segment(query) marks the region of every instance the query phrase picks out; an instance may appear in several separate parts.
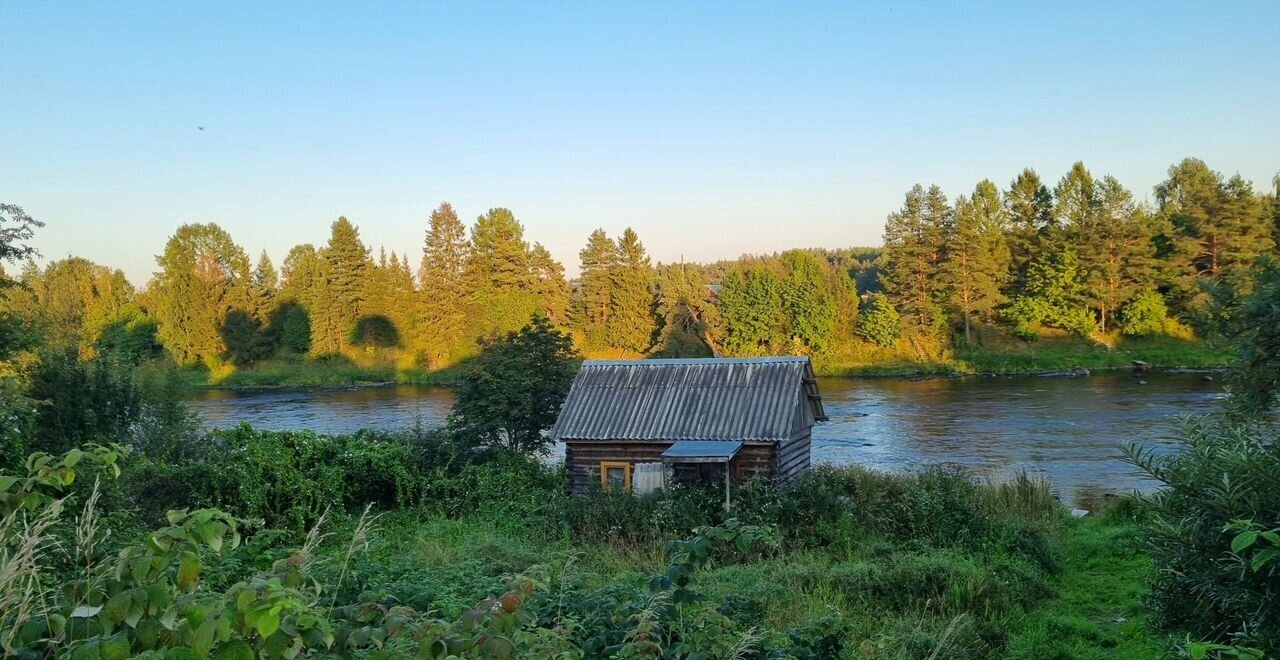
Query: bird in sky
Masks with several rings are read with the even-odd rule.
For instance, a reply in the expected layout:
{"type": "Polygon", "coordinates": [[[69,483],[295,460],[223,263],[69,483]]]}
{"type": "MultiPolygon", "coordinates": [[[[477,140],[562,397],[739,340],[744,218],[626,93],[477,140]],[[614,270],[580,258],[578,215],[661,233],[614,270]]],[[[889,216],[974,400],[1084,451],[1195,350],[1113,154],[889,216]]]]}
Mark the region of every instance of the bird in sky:
{"type": "Polygon", "coordinates": [[[197,126],[197,129],[202,132],[205,131],[205,127],[203,126],[197,126]]]}

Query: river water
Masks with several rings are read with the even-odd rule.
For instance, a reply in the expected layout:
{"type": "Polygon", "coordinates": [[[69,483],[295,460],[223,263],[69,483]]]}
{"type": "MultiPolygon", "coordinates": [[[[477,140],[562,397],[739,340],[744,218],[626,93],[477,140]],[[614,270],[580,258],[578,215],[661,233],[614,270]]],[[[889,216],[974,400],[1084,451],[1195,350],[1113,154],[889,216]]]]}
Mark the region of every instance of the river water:
{"type": "MultiPolygon", "coordinates": [[[[919,380],[838,378],[820,378],[819,385],[830,421],[814,427],[812,456],[814,463],[857,464],[887,470],[913,470],[936,464],[958,464],[998,481],[1022,470],[1048,478],[1063,499],[1087,504],[1103,493],[1118,493],[1151,487],[1120,460],[1120,446],[1129,441],[1142,442],[1160,452],[1173,448],[1180,416],[1215,411],[1223,397],[1222,383],[1201,374],[1167,373],[1134,374],[1115,372],[1080,378],[988,377],[919,380]]],[[[311,429],[323,433],[347,433],[363,428],[393,429],[441,423],[453,401],[447,389],[397,384],[383,387],[278,391],[202,391],[191,403],[209,427],[229,427],[245,421],[259,428],[279,430],[311,429]]]]}

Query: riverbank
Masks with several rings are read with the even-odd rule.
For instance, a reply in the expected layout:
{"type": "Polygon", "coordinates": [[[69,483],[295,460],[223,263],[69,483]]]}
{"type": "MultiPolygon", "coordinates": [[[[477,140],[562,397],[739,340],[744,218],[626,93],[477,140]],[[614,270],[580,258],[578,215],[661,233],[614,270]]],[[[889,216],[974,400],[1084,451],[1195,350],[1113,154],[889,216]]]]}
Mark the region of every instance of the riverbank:
{"type": "Polygon", "coordinates": [[[1232,361],[1233,354],[1229,347],[1171,337],[1119,338],[1110,346],[1093,340],[1070,336],[1042,337],[1035,342],[1009,341],[958,349],[939,359],[912,361],[849,363],[819,356],[814,359],[815,371],[824,376],[879,377],[941,377],[979,375],[1002,376],[1070,376],[1085,375],[1080,370],[1105,370],[1132,369],[1135,362],[1144,362],[1157,369],[1223,369],[1232,361]]]}
{"type": "MultiPolygon", "coordinates": [[[[847,357],[814,356],[815,371],[821,376],[906,378],[986,375],[1079,376],[1081,370],[1130,369],[1137,360],[1161,369],[1220,369],[1231,361],[1231,350],[1208,343],[1165,337],[1120,339],[1112,346],[1076,337],[1046,337],[1034,342],[1010,342],[957,350],[944,358],[929,360],[905,360],[890,354],[878,355],[864,361],[847,357]]],[[[203,368],[184,371],[185,383],[194,388],[242,390],[381,386],[395,384],[451,386],[464,375],[462,364],[438,370],[401,368],[389,363],[358,364],[339,360],[269,360],[248,367],[228,368],[216,377],[203,368]]]]}

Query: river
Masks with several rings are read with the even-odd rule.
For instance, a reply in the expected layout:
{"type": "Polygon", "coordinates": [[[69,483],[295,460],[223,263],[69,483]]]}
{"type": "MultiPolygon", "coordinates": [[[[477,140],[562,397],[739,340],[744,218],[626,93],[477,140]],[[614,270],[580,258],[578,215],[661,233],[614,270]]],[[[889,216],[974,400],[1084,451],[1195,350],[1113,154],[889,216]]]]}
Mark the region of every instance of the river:
{"type": "MultiPolygon", "coordinates": [[[[1130,441],[1144,442],[1159,452],[1174,447],[1180,415],[1212,412],[1223,398],[1222,384],[1201,374],[1165,373],[1135,374],[1111,372],[1079,378],[989,377],[920,380],[837,378],[821,378],[819,385],[830,420],[814,428],[812,457],[815,463],[856,464],[887,470],[910,470],[941,463],[962,465],[997,481],[1022,470],[1047,478],[1064,500],[1088,504],[1102,494],[1150,488],[1120,457],[1120,445],[1130,441]]],[[[441,423],[453,400],[447,389],[407,385],[379,387],[277,391],[201,391],[191,403],[209,427],[228,427],[244,422],[269,430],[311,429],[325,433],[345,433],[364,428],[392,429],[441,423]]]]}

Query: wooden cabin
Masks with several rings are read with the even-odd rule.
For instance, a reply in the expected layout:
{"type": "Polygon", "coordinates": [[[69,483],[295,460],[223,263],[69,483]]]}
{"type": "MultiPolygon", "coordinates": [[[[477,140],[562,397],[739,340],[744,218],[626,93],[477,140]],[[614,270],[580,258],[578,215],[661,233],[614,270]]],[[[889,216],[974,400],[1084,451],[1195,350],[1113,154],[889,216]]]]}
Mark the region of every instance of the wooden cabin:
{"type": "Polygon", "coordinates": [[[826,419],[813,370],[808,357],[770,357],[760,358],[661,359],[630,361],[587,361],[581,366],[550,435],[564,444],[570,491],[582,493],[596,486],[647,493],[684,478],[717,482],[743,482],[761,473],[785,482],[810,468],[810,432],[815,423],[826,419]]]}

